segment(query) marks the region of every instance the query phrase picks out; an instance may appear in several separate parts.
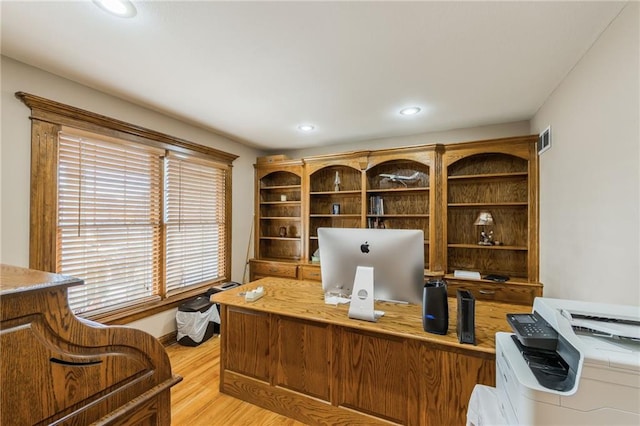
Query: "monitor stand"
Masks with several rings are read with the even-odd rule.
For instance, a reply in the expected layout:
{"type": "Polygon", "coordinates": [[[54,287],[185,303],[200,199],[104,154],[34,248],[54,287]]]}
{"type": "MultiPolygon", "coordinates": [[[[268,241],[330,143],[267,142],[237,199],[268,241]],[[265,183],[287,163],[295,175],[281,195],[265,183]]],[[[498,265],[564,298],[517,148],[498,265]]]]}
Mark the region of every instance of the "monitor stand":
{"type": "Polygon", "coordinates": [[[374,268],[358,266],[356,271],[349,310],[348,317],[351,318],[374,322],[384,314],[384,312],[374,310],[374,268]]]}

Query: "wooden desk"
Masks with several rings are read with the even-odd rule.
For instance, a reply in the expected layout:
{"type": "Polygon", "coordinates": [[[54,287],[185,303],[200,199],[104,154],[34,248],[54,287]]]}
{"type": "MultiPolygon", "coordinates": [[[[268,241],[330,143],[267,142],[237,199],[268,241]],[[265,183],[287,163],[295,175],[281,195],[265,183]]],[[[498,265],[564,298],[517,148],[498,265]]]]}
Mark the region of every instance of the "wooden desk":
{"type": "Polygon", "coordinates": [[[376,303],[376,309],[384,310],[385,314],[377,323],[348,319],[348,306],[326,305],[320,283],[279,278],[265,278],[235,289],[216,294],[211,298],[222,306],[220,391],[309,424],[359,424],[394,423],[416,425],[452,425],[465,423],[468,400],[475,383],[495,385],[495,332],[510,330],[504,315],[510,312],[530,312],[531,307],[490,302],[476,302],[476,346],[459,344],[456,335],[456,299],[449,299],[449,332],[443,336],[423,332],[420,306],[376,303]],[[254,302],[245,302],[240,293],[259,286],[265,287],[265,296],[254,302]]]}
{"type": "Polygon", "coordinates": [[[171,421],[170,410],[170,388],[181,380],[180,376],[172,375],[169,359],[163,347],[153,336],[133,328],[102,325],[79,320],[70,310],[67,301],[67,287],[84,284],[81,280],[67,276],[4,265],[0,265],[0,380],[2,387],[0,402],[0,425],[41,425],[45,424],[68,425],[169,425],[171,421]]]}

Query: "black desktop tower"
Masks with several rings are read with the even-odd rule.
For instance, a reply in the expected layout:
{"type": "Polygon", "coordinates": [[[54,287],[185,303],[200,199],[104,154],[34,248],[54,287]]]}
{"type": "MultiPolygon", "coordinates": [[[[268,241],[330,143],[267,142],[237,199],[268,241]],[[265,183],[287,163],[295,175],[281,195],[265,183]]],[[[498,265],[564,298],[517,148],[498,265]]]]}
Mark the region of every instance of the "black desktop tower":
{"type": "Polygon", "coordinates": [[[467,343],[475,345],[476,344],[475,333],[475,300],[473,294],[466,290],[457,290],[457,334],[460,343],[467,343]]]}
{"type": "Polygon", "coordinates": [[[448,304],[446,282],[440,278],[436,280],[430,280],[424,285],[423,296],[423,326],[424,330],[431,333],[445,335],[448,330],[448,304]]]}

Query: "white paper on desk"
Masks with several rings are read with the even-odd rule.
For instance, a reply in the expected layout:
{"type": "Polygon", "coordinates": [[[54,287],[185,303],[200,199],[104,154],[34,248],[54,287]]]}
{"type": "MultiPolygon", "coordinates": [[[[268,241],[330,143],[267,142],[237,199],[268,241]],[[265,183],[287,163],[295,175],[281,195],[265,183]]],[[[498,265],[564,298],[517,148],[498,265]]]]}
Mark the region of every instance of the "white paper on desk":
{"type": "Polygon", "coordinates": [[[350,299],[345,297],[337,296],[325,296],[325,304],[337,305],[340,304],[346,304],[350,302],[350,299]]]}

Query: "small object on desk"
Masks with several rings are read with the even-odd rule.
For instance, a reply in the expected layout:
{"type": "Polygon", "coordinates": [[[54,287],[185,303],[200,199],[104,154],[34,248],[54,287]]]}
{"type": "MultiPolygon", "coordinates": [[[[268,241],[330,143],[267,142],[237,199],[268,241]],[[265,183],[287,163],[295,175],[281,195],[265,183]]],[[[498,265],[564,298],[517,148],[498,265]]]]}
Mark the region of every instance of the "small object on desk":
{"type": "Polygon", "coordinates": [[[236,282],[231,281],[229,282],[224,283],[219,287],[223,290],[224,290],[237,287],[241,285],[240,284],[236,282]]]}
{"type": "Polygon", "coordinates": [[[472,293],[467,290],[457,290],[457,317],[456,330],[460,344],[465,343],[476,345],[475,330],[475,299],[472,293]]]}
{"type": "Polygon", "coordinates": [[[458,270],[454,270],[454,277],[459,278],[473,279],[480,280],[481,276],[479,272],[475,271],[458,270]]]}
{"type": "Polygon", "coordinates": [[[504,275],[494,274],[490,274],[483,277],[484,279],[489,280],[496,282],[505,282],[509,280],[509,277],[504,275]]]}
{"type": "Polygon", "coordinates": [[[245,301],[250,302],[256,301],[257,300],[264,296],[264,288],[261,286],[253,290],[250,290],[245,293],[245,301]]]}
{"type": "Polygon", "coordinates": [[[423,303],[422,307],[423,321],[422,319],[424,331],[436,334],[445,335],[447,334],[449,322],[447,288],[446,282],[442,279],[431,279],[424,284],[423,293],[423,303]]]}
{"type": "Polygon", "coordinates": [[[339,295],[333,295],[328,293],[326,294],[325,295],[325,304],[336,305],[336,306],[340,304],[346,304],[350,303],[351,299],[348,297],[343,296],[339,295]]]}

